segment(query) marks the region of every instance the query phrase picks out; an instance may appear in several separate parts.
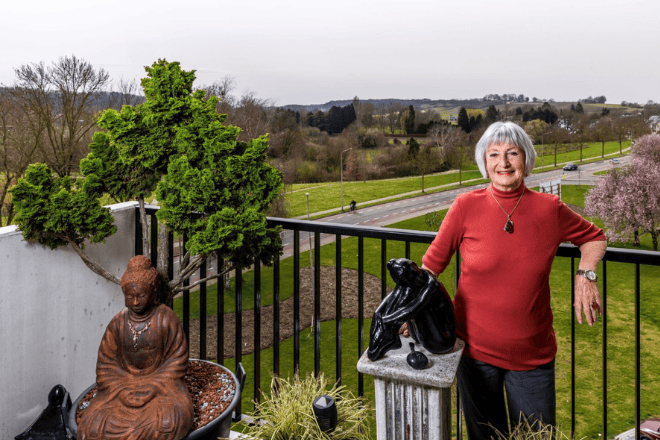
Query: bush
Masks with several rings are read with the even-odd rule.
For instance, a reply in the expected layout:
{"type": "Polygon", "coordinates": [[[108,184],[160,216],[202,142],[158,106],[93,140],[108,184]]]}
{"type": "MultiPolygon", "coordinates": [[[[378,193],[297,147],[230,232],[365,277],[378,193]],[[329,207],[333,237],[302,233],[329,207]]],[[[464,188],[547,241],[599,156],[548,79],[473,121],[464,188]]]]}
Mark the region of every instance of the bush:
{"type": "Polygon", "coordinates": [[[300,183],[314,183],[323,182],[324,175],[320,173],[316,164],[316,163],[305,161],[298,168],[295,172],[295,182],[300,183]]]}
{"type": "Polygon", "coordinates": [[[262,421],[253,425],[248,425],[245,433],[248,437],[267,440],[366,440],[370,439],[370,432],[367,417],[371,416],[371,409],[360,399],[355,397],[342,386],[335,385],[328,389],[329,384],[322,373],[317,380],[310,373],[302,381],[297,375],[291,380],[272,377],[270,395],[263,393],[263,403],[256,405],[255,416],[262,421]],[[313,413],[313,401],[319,396],[324,394],[334,398],[337,409],[337,427],[331,432],[322,432],[313,413]]]}

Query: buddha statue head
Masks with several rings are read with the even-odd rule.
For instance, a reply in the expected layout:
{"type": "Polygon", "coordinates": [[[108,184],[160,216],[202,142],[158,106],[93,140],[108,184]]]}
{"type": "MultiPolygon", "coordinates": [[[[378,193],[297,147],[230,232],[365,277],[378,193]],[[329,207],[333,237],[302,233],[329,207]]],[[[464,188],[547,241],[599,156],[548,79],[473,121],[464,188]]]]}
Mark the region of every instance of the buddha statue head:
{"type": "Polygon", "coordinates": [[[158,295],[160,284],[160,277],[157,271],[152,265],[150,260],[143,255],[138,255],[129,260],[128,267],[121,280],[121,286],[125,299],[125,305],[134,316],[142,316],[150,312],[153,307],[158,304],[158,295]]]}

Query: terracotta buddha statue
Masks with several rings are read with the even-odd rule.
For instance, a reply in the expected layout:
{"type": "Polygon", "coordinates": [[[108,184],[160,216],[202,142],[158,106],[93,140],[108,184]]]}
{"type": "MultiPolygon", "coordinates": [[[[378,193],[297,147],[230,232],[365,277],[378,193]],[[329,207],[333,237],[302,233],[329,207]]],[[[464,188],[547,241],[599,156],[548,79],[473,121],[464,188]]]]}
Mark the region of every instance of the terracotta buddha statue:
{"type": "Polygon", "coordinates": [[[148,258],[137,255],[131,259],[121,281],[126,307],[113,318],[107,328],[99,348],[96,372],[97,394],[83,414],[78,430],[78,440],[106,439],[111,440],[163,439],[179,440],[187,434],[193,422],[193,409],[191,400],[184,381],[188,360],[188,347],[181,322],[171,309],[158,302],[160,277],[148,258]]]}

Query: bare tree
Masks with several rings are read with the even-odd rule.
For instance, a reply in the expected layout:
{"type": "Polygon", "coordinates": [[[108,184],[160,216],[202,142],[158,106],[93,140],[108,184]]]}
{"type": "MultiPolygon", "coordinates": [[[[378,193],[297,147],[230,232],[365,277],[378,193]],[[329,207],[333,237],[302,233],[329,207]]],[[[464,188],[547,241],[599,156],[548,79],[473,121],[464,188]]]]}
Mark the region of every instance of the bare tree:
{"type": "Polygon", "coordinates": [[[214,82],[210,85],[203,85],[199,88],[206,91],[206,98],[213,96],[220,98],[217,106],[219,112],[225,114],[229,114],[232,110],[236,103],[236,99],[232,94],[236,86],[235,78],[229,75],[226,75],[221,79],[214,82]]]}
{"type": "Polygon", "coordinates": [[[270,125],[273,115],[273,111],[268,107],[272,107],[272,101],[259,98],[254,92],[246,91],[239,99],[233,109],[228,115],[227,123],[241,127],[241,132],[238,139],[243,141],[255,138],[269,132],[270,125]]]}
{"type": "Polygon", "coordinates": [[[48,165],[60,176],[70,175],[75,169],[80,159],[87,154],[88,140],[96,124],[96,112],[101,108],[95,100],[109,83],[109,74],[103,69],[96,69],[88,62],[73,55],[62,57],[48,67],[42,62],[22,66],[15,70],[16,79],[15,88],[19,89],[30,111],[29,116],[38,119],[45,129],[45,141],[40,144],[41,154],[48,165]]]}
{"type": "Polygon", "coordinates": [[[474,160],[474,144],[470,142],[466,143],[461,142],[451,147],[445,154],[453,168],[457,168],[459,171],[459,185],[462,185],[462,170],[466,165],[474,160]]]}
{"type": "Polygon", "coordinates": [[[597,121],[592,130],[592,136],[594,140],[601,143],[601,156],[604,160],[605,143],[613,139],[614,135],[613,121],[612,121],[611,117],[603,117],[597,121]]]}
{"type": "Polygon", "coordinates": [[[445,160],[446,152],[452,148],[457,144],[461,142],[465,142],[465,133],[458,127],[443,123],[441,124],[435,124],[428,130],[426,143],[438,148],[440,151],[440,156],[441,162],[445,160]]]}
{"type": "Polygon", "coordinates": [[[393,134],[395,133],[395,128],[399,126],[399,117],[400,119],[399,113],[403,107],[398,103],[392,102],[387,105],[387,117],[388,125],[390,129],[390,133],[393,134]]]}
{"type": "Polygon", "coordinates": [[[115,82],[112,86],[110,92],[110,98],[109,107],[114,109],[120,111],[123,106],[126,105],[133,107],[145,101],[141,86],[138,81],[134,78],[130,80],[127,80],[122,77],[119,81],[115,82]]]}
{"type": "Polygon", "coordinates": [[[0,181],[0,211],[6,219],[3,225],[2,217],[0,217],[0,226],[5,226],[11,224],[14,214],[13,206],[9,198],[8,191],[25,172],[29,164],[34,161],[38,147],[43,137],[44,131],[43,126],[39,125],[39,121],[29,117],[29,110],[21,106],[21,101],[13,89],[6,88],[0,88],[0,173],[3,177],[0,181]]]}

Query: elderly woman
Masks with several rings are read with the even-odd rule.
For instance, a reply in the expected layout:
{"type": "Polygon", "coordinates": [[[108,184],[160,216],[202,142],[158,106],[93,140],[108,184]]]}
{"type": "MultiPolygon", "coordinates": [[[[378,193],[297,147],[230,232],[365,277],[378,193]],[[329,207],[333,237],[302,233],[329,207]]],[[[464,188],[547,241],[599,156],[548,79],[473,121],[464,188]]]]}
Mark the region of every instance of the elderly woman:
{"type": "Polygon", "coordinates": [[[555,425],[555,355],[557,350],[550,300],[549,274],[559,243],[570,241],[580,249],[581,258],[575,284],[575,311],[581,324],[583,311],[589,326],[593,325],[602,310],[595,271],[606,250],[604,232],[571,210],[554,195],[539,193],[526,188],[524,180],[535,164],[536,152],[527,134],[517,124],[497,122],[488,128],[476,146],[475,158],[481,172],[491,180],[490,186],[457,196],[435,238],[423,258],[423,267],[435,277],[447,267],[454,252],[459,249],[462,257],[461,274],[454,301],[457,323],[457,334],[467,343],[457,375],[469,440],[497,437],[491,426],[503,433],[508,432],[507,412],[512,425],[520,422],[520,417],[555,425]]]}

